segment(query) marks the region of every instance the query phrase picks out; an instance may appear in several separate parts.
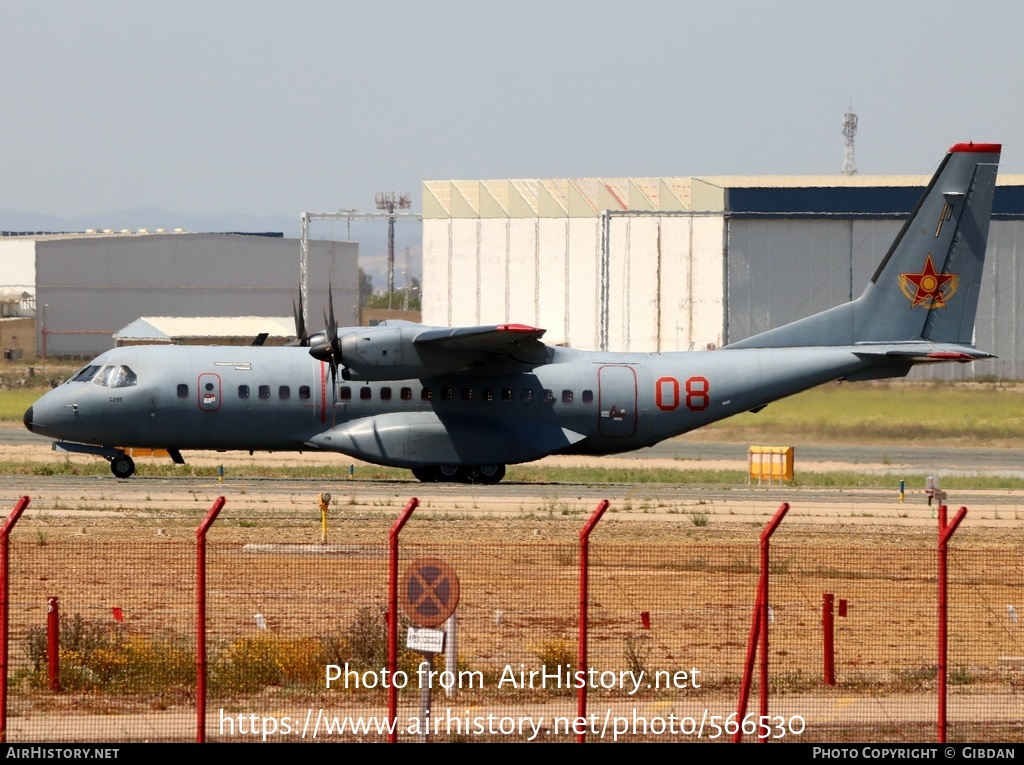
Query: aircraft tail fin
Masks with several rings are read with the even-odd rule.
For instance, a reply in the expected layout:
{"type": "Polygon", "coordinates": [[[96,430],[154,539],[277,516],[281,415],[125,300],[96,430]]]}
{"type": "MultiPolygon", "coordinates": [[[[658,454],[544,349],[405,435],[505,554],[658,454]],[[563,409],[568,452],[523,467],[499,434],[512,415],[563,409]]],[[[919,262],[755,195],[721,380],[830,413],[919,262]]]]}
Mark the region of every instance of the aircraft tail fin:
{"type": "Polygon", "coordinates": [[[951,147],[918,204],[896,238],[862,295],[857,300],[726,346],[733,348],[759,348],[805,346],[842,346],[860,343],[887,343],[917,341],[963,345],[972,345],[996,177],[1001,145],[964,143],[951,147]]]}

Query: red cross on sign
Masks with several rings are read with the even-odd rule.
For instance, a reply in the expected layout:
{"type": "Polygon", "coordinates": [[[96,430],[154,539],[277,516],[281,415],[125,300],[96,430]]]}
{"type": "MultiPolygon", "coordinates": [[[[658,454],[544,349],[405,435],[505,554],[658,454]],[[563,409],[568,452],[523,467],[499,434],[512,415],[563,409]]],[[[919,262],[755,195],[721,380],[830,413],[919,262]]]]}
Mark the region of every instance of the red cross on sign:
{"type": "Polygon", "coordinates": [[[430,628],[439,626],[454,612],[458,604],[460,589],[458,576],[452,566],[438,558],[420,558],[413,561],[406,570],[400,585],[400,594],[401,604],[405,612],[416,625],[430,628]]]}

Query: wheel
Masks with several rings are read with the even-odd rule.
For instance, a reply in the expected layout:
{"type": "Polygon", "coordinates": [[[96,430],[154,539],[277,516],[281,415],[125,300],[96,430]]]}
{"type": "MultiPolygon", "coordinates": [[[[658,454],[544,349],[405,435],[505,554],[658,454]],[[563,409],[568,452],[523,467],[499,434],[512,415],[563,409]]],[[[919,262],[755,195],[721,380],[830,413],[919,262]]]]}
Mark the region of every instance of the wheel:
{"type": "Polygon", "coordinates": [[[414,477],[423,482],[436,482],[440,480],[438,470],[436,466],[421,466],[423,467],[412,468],[411,471],[414,477]]]}
{"type": "Polygon", "coordinates": [[[463,469],[456,465],[441,465],[436,468],[439,476],[437,480],[447,482],[455,482],[463,480],[463,469]]]}
{"type": "Polygon", "coordinates": [[[486,484],[496,484],[501,481],[505,474],[505,466],[502,464],[487,464],[475,466],[471,471],[471,480],[473,483],[486,484]]]}
{"type": "Polygon", "coordinates": [[[110,463],[111,471],[116,478],[126,479],[132,476],[135,471],[135,463],[127,454],[111,459],[110,463]]]}

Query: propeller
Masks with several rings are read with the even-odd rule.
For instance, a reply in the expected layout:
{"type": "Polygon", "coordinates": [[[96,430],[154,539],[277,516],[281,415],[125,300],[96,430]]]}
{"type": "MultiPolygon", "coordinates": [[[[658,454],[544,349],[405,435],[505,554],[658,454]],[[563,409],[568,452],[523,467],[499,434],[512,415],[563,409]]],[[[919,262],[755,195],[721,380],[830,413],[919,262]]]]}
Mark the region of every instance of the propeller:
{"type": "Polygon", "coordinates": [[[336,384],[337,372],[342,363],[341,346],[338,336],[338,327],[334,313],[332,288],[329,282],[329,309],[323,314],[326,327],[326,337],[321,341],[310,345],[310,355],[319,360],[330,364],[332,380],[332,389],[336,384]]]}
{"type": "Polygon", "coordinates": [[[301,347],[309,347],[310,341],[305,324],[303,308],[302,296],[300,291],[298,304],[297,308],[293,298],[293,315],[295,328],[296,344],[301,347]]]}

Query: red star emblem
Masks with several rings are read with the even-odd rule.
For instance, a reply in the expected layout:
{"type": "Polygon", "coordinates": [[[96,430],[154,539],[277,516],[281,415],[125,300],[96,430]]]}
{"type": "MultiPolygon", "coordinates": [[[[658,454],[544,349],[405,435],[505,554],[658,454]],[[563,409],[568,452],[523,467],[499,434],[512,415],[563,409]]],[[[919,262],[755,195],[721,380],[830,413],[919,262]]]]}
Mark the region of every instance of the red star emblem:
{"type": "Polygon", "coordinates": [[[910,273],[900,273],[899,284],[902,291],[911,301],[913,307],[923,305],[928,308],[935,307],[946,308],[946,302],[956,291],[958,284],[958,276],[954,274],[937,273],[929,252],[922,272],[918,274],[910,273]]]}

